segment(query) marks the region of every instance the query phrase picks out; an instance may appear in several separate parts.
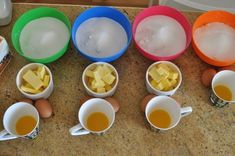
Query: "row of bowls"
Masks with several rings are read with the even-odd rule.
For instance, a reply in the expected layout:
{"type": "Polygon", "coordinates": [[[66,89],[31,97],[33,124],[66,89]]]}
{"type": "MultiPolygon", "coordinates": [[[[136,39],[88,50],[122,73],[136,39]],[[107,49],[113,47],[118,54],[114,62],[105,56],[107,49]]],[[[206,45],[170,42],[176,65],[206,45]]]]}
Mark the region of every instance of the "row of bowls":
{"type": "Polygon", "coordinates": [[[47,58],[36,59],[27,56],[21,49],[19,42],[20,34],[25,25],[31,21],[43,17],[53,17],[58,19],[62,21],[67,27],[72,34],[72,39],[75,46],[78,52],[88,59],[92,61],[99,61],[110,62],[115,60],[119,58],[127,50],[132,39],[132,32],[134,37],[135,35],[136,29],[138,25],[141,21],[147,17],[154,15],[164,15],[173,18],[179,22],[185,31],[187,42],[184,50],[176,52],[174,55],[162,57],[155,55],[151,54],[140,47],[135,40],[135,36],[133,39],[138,50],[142,54],[149,59],[156,61],[159,60],[172,60],[178,57],[186,51],[190,44],[193,37],[192,45],[195,51],[198,56],[204,61],[209,64],[216,66],[226,66],[235,63],[235,58],[228,61],[219,61],[209,57],[204,54],[197,46],[194,41],[193,33],[194,33],[196,29],[208,23],[215,22],[221,22],[231,26],[235,29],[234,15],[230,13],[223,11],[212,11],[205,13],[198,17],[194,24],[192,29],[189,22],[185,16],[175,9],[170,7],[164,6],[155,6],[153,7],[147,8],[142,11],[136,16],[132,27],[128,18],[122,13],[116,9],[109,7],[97,7],[91,8],[85,11],[78,16],[73,23],[72,30],[69,19],[61,12],[53,8],[43,7],[36,8],[29,11],[23,14],[16,22],[13,28],[12,33],[12,41],[14,46],[18,53],[30,61],[42,63],[47,63],[52,62],[56,60],[62,56],[67,50],[69,45],[69,39],[62,49],[55,54],[47,58]],[[128,41],[126,46],[112,56],[106,57],[96,57],[89,55],[85,52],[80,50],[77,45],[75,37],[76,36],[76,32],[81,23],[93,17],[106,17],[111,19],[119,23],[124,29],[127,35],[128,41]]]}
{"type": "MultiPolygon", "coordinates": [[[[46,65],[39,63],[29,63],[20,69],[16,77],[16,85],[18,89],[24,97],[34,100],[40,99],[42,98],[47,99],[52,93],[54,89],[53,76],[52,72],[51,71],[46,65]],[[38,67],[43,66],[48,74],[49,74],[50,80],[48,86],[43,91],[39,93],[33,94],[28,93],[22,90],[20,86],[23,84],[23,76],[28,70],[32,70],[38,67]]],[[[112,96],[115,92],[117,88],[119,81],[119,75],[115,67],[112,65],[106,62],[94,62],[86,67],[83,72],[82,77],[82,82],[86,92],[92,97],[103,98],[112,96]],[[102,93],[98,93],[92,90],[88,85],[87,78],[86,74],[87,70],[91,70],[94,66],[98,66],[96,65],[105,65],[109,67],[113,72],[116,79],[113,86],[112,85],[112,89],[106,92],[102,93]]],[[[146,87],[149,93],[157,95],[165,95],[172,96],[177,91],[181,84],[182,80],[182,74],[179,68],[173,63],[169,61],[157,61],[150,65],[146,71],[145,81],[146,85],[146,87]],[[179,79],[178,77],[176,88],[175,86],[172,90],[166,91],[162,91],[155,88],[151,85],[149,78],[149,73],[150,69],[159,64],[164,64],[166,65],[174,71],[179,74],[179,79]]]]}

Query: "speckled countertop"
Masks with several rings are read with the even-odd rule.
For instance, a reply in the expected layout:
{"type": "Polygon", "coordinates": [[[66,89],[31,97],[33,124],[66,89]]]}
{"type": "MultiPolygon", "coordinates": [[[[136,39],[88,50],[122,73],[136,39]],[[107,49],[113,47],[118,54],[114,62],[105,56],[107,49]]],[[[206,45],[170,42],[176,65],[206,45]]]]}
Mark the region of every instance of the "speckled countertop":
{"type": "MultiPolygon", "coordinates": [[[[54,114],[52,118],[40,120],[40,134],[37,139],[33,140],[19,139],[0,142],[0,155],[3,156],[35,156],[40,155],[44,156],[55,155],[100,155],[104,156],[115,155],[181,155],[235,155],[235,105],[227,106],[223,108],[216,108],[210,105],[208,99],[210,91],[202,86],[200,80],[201,71],[209,66],[202,62],[194,53],[191,46],[188,51],[173,62],[179,66],[183,74],[183,81],[181,86],[174,96],[184,106],[192,106],[194,110],[192,114],[182,119],[178,126],[171,130],[165,132],[157,133],[150,130],[145,121],[144,116],[139,107],[141,99],[148,94],[145,85],[145,71],[152,61],[148,60],[138,53],[132,43],[127,52],[119,59],[112,63],[118,70],[120,77],[120,82],[114,97],[120,101],[121,109],[117,114],[115,122],[112,128],[103,136],[88,135],[78,137],[70,136],[68,129],[78,123],[77,114],[80,105],[78,101],[86,95],[81,78],[82,72],[91,62],[76,53],[72,43],[67,53],[57,61],[48,65],[54,76],[55,89],[53,93],[49,99],[53,106],[54,110],[54,114]]],[[[4,36],[7,40],[14,57],[11,63],[0,77],[0,121],[2,120],[5,110],[21,96],[20,92],[17,90],[15,82],[16,75],[20,68],[29,62],[17,54],[14,49],[11,42],[10,37],[12,27],[17,18],[23,13],[31,8],[38,7],[38,5],[20,4],[13,4],[13,19],[10,25],[4,27],[0,27],[0,35],[4,36]]],[[[55,5],[50,5],[62,11],[68,16],[72,23],[77,15],[89,7],[85,6],[73,6],[67,5],[63,6],[55,5]]],[[[119,8],[133,21],[134,17],[141,9],[135,8],[119,8]]],[[[184,13],[192,23],[201,13],[184,13]]],[[[2,121],[0,125],[0,130],[3,130],[2,121]]]]}

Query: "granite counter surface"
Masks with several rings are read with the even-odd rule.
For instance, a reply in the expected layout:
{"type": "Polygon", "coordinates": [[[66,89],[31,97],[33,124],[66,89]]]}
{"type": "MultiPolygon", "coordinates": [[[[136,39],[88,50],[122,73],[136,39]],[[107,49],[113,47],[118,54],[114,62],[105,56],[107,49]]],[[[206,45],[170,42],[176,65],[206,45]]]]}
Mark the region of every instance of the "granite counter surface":
{"type": "MultiPolygon", "coordinates": [[[[66,54],[58,60],[48,65],[52,72],[54,77],[54,91],[49,100],[52,104],[54,109],[54,115],[48,119],[41,119],[40,124],[40,134],[36,140],[17,139],[8,141],[0,142],[0,156],[35,156],[40,155],[44,156],[51,155],[100,155],[104,156],[115,155],[173,155],[223,155],[230,156],[235,155],[235,105],[227,106],[223,108],[216,108],[210,105],[208,98],[211,91],[201,85],[200,78],[202,71],[209,66],[203,62],[198,58],[190,47],[185,54],[173,61],[181,69],[183,76],[183,81],[181,86],[174,96],[183,106],[192,106],[193,110],[192,114],[182,119],[178,126],[171,130],[165,132],[157,133],[150,130],[139,107],[141,99],[148,94],[145,85],[145,73],[149,65],[153,62],[140,55],[132,42],[127,52],[119,59],[112,63],[118,70],[120,77],[120,82],[114,97],[120,101],[121,108],[117,114],[115,122],[113,126],[105,135],[101,136],[90,135],[75,137],[69,134],[69,128],[78,123],[77,114],[80,104],[79,100],[86,96],[85,90],[82,84],[81,76],[83,71],[91,62],[75,52],[72,42],[70,47],[66,54]]],[[[13,103],[22,96],[16,87],[15,81],[16,75],[20,68],[28,63],[25,59],[15,52],[10,38],[12,27],[18,17],[27,10],[40,6],[32,4],[13,4],[13,19],[10,25],[4,27],[0,27],[0,35],[4,36],[7,40],[14,57],[11,63],[0,77],[0,122],[2,120],[5,110],[13,103]]],[[[68,16],[72,23],[79,14],[90,6],[49,5],[62,11],[68,16]]],[[[123,12],[133,21],[134,17],[142,9],[138,8],[118,8],[123,12]]],[[[201,13],[184,13],[192,23],[201,13]]],[[[0,130],[3,130],[2,121],[0,125],[0,130]]]]}

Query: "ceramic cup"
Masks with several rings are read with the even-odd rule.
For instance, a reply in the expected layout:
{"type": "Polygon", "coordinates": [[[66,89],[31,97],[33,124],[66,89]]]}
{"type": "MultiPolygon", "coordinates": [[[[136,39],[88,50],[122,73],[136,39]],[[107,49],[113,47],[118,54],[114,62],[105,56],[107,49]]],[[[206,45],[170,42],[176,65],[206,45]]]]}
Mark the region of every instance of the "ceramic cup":
{"type": "Polygon", "coordinates": [[[79,124],[69,129],[70,134],[76,136],[81,135],[90,134],[90,133],[99,135],[103,134],[108,130],[110,129],[114,122],[115,118],[115,112],[111,104],[107,101],[103,99],[98,98],[94,98],[85,102],[81,107],[78,113],[78,116],[79,124]],[[99,112],[104,113],[107,117],[109,121],[109,126],[105,129],[101,131],[93,131],[88,129],[86,124],[88,116],[95,112],[99,112]]]}
{"type": "Polygon", "coordinates": [[[213,78],[212,81],[212,91],[210,96],[210,100],[211,100],[213,106],[220,107],[222,107],[228,104],[230,104],[235,103],[235,82],[234,84],[235,76],[235,72],[233,71],[227,70],[226,70],[218,72],[213,78]],[[230,101],[225,100],[218,96],[214,88],[218,85],[222,85],[228,87],[232,93],[232,100],[230,101]]]}
{"type": "Polygon", "coordinates": [[[169,61],[158,61],[156,62],[149,66],[149,67],[146,72],[146,86],[149,93],[157,95],[166,95],[170,96],[174,94],[175,94],[175,93],[180,86],[182,81],[182,75],[180,69],[173,63],[169,61]],[[149,77],[149,73],[148,75],[150,69],[155,66],[159,64],[162,64],[160,63],[165,64],[169,67],[174,71],[176,71],[179,75],[178,82],[177,86],[173,89],[168,91],[162,91],[155,88],[151,85],[149,77]]]}
{"type": "Polygon", "coordinates": [[[182,117],[189,115],[192,111],[192,107],[185,107],[181,108],[180,104],[172,98],[167,96],[157,96],[153,98],[152,98],[147,104],[145,111],[145,115],[148,122],[153,130],[159,131],[159,130],[163,131],[171,129],[175,127],[179,122],[182,117]],[[167,128],[161,128],[156,126],[150,122],[149,117],[150,113],[153,113],[151,112],[157,109],[160,109],[165,110],[169,114],[171,118],[171,122],[169,127],[167,128]]]}
{"type": "Polygon", "coordinates": [[[0,141],[15,139],[20,137],[21,138],[33,139],[37,137],[39,133],[39,116],[38,112],[34,106],[30,104],[23,102],[19,102],[10,106],[6,111],[3,117],[3,122],[4,130],[0,132],[0,141]],[[20,118],[24,116],[31,116],[36,120],[36,124],[34,128],[33,128],[31,132],[25,135],[21,135],[17,134],[16,129],[16,123],[19,119],[20,118]]]}
{"type": "Polygon", "coordinates": [[[82,77],[82,81],[86,91],[88,94],[88,95],[99,98],[103,98],[107,97],[112,96],[115,92],[116,91],[119,80],[119,76],[117,70],[116,71],[115,67],[108,63],[104,62],[97,62],[93,63],[87,66],[84,71],[82,77]],[[116,78],[115,80],[115,84],[113,85],[112,89],[107,92],[103,93],[99,93],[95,92],[88,87],[88,82],[87,84],[86,76],[85,74],[88,69],[92,70],[93,69],[98,65],[107,65],[113,72],[116,78]]]}
{"type": "Polygon", "coordinates": [[[32,63],[25,65],[18,73],[16,79],[16,84],[18,89],[23,95],[24,96],[27,98],[34,100],[40,99],[42,98],[46,99],[50,96],[53,91],[54,86],[53,81],[53,77],[51,72],[49,68],[43,64],[39,63],[32,63]],[[22,83],[22,78],[25,73],[30,69],[34,69],[38,67],[39,66],[44,66],[46,70],[50,77],[50,81],[48,86],[41,92],[36,94],[30,94],[23,91],[22,91],[20,87],[22,83]]]}

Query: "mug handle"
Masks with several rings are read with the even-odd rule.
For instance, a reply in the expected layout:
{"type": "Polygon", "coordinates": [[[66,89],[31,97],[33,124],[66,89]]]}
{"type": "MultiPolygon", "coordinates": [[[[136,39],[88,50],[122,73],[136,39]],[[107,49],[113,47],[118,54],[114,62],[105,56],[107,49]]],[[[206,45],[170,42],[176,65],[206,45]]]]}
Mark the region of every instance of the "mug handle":
{"type": "Polygon", "coordinates": [[[74,136],[85,135],[90,133],[90,132],[84,129],[81,124],[78,124],[73,127],[69,129],[70,134],[74,136]]]}
{"type": "Polygon", "coordinates": [[[2,130],[0,133],[0,141],[11,140],[12,139],[16,139],[17,137],[8,133],[6,130],[2,130]]]}
{"type": "Polygon", "coordinates": [[[183,117],[189,115],[192,111],[192,107],[183,107],[183,109],[182,107],[180,111],[181,113],[181,117],[183,117]]]}

